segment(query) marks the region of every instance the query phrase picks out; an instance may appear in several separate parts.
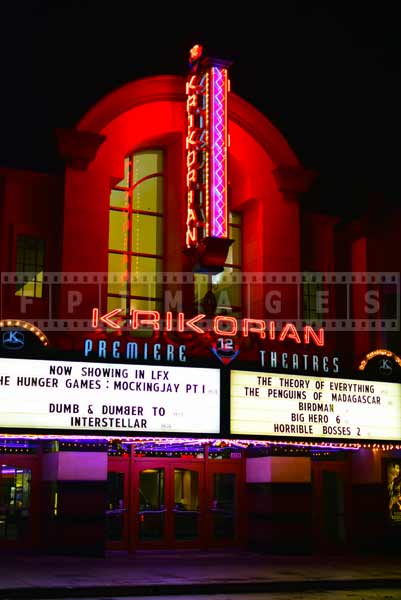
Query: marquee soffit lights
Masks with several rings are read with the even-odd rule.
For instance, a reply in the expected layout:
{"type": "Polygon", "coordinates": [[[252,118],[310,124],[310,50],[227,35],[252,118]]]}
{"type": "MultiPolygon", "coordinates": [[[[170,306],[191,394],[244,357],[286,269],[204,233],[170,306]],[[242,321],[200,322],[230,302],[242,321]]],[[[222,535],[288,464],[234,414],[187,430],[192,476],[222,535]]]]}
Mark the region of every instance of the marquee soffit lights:
{"type": "Polygon", "coordinates": [[[38,337],[40,342],[45,346],[49,346],[49,341],[47,337],[44,332],[34,325],[33,324],[20,319],[5,319],[0,321],[0,328],[11,327],[17,327],[23,330],[29,331],[38,337]]]}
{"type": "Polygon", "coordinates": [[[143,437],[143,438],[124,436],[92,436],[78,435],[70,436],[66,435],[42,434],[5,434],[0,434],[0,440],[6,441],[19,439],[34,440],[85,441],[100,444],[106,442],[121,442],[131,444],[138,448],[144,447],[149,444],[155,446],[165,446],[167,445],[176,446],[180,444],[184,446],[191,445],[218,447],[230,446],[245,450],[249,447],[260,448],[272,448],[276,447],[295,448],[324,449],[358,451],[362,449],[370,449],[374,451],[380,451],[401,450],[401,444],[377,443],[357,443],[298,441],[240,439],[192,438],[175,438],[143,437]]]}

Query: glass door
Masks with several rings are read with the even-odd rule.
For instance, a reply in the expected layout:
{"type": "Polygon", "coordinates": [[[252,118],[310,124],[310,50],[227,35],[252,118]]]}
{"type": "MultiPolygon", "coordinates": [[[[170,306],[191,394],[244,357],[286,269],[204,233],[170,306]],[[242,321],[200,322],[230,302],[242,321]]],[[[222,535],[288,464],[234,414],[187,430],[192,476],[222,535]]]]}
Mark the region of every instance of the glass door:
{"type": "Polygon", "coordinates": [[[207,498],[208,510],[207,514],[208,528],[208,546],[234,546],[239,544],[242,537],[241,498],[240,491],[242,484],[242,460],[221,461],[209,459],[207,465],[207,498]]]}
{"type": "Polygon", "coordinates": [[[109,457],[107,486],[106,507],[106,544],[108,549],[121,550],[128,548],[129,506],[129,487],[128,483],[129,471],[129,461],[125,458],[117,458],[109,457]]]}
{"type": "Polygon", "coordinates": [[[135,546],[143,548],[150,547],[199,547],[201,543],[202,527],[202,506],[203,466],[189,461],[171,462],[167,459],[138,459],[134,464],[133,492],[134,498],[135,527],[133,534],[135,538],[135,546]]]}
{"type": "Polygon", "coordinates": [[[24,548],[36,545],[39,541],[39,526],[38,519],[33,517],[38,515],[37,501],[38,497],[36,486],[37,482],[37,462],[26,460],[20,460],[16,457],[2,457],[0,467],[0,548],[24,548]]]}
{"type": "Polygon", "coordinates": [[[173,467],[173,483],[174,487],[173,506],[173,541],[174,545],[188,544],[193,543],[199,546],[201,535],[201,503],[200,501],[202,490],[200,483],[201,477],[201,472],[197,465],[181,465],[173,467]]]}
{"type": "Polygon", "coordinates": [[[142,463],[137,470],[136,484],[133,491],[136,498],[136,516],[137,540],[139,545],[166,545],[166,468],[153,463],[142,463]]]}

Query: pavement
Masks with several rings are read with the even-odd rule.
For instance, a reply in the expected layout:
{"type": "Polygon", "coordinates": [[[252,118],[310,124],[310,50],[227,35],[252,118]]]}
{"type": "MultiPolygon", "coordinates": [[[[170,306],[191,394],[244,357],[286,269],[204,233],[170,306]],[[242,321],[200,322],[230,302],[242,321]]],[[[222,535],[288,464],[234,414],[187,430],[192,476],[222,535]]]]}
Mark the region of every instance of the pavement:
{"type": "Polygon", "coordinates": [[[288,592],[385,588],[401,589],[401,555],[342,555],[330,556],[316,555],[286,556],[268,555],[239,550],[195,551],[138,551],[132,554],[116,552],[107,553],[104,557],[83,557],[0,553],[0,598],[46,599],[51,598],[87,598],[111,596],[156,596],[201,594],[207,596],[224,593],[259,593],[288,592]]]}

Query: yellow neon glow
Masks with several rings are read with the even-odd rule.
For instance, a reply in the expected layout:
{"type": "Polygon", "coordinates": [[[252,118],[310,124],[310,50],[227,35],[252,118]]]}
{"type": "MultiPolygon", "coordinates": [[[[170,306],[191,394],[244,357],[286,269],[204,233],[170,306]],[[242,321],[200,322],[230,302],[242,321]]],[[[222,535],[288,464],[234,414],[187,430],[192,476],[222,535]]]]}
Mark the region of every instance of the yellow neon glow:
{"type": "Polygon", "coordinates": [[[365,368],[368,362],[373,358],[377,356],[385,356],[391,358],[401,367],[401,358],[391,351],[384,349],[378,349],[376,350],[371,352],[366,355],[366,356],[361,362],[358,368],[358,369],[363,371],[365,368]]]}
{"type": "Polygon", "coordinates": [[[34,325],[28,322],[20,320],[12,319],[5,320],[7,321],[1,320],[0,323],[0,328],[7,327],[22,327],[29,330],[36,335],[43,344],[45,346],[49,345],[49,341],[47,337],[44,332],[34,325]]]}

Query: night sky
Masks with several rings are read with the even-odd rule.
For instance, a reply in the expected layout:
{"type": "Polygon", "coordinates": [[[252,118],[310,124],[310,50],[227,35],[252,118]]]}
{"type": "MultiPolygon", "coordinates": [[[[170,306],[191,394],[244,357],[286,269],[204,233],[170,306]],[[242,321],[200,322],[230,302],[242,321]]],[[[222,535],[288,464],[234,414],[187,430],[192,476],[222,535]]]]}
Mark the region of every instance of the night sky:
{"type": "Polygon", "coordinates": [[[232,90],[255,105],[285,136],[305,167],[319,172],[313,192],[325,210],[347,214],[357,213],[371,195],[382,193],[393,203],[400,203],[399,176],[401,165],[401,67],[401,34],[396,2],[369,3],[350,0],[346,2],[249,1],[238,5],[231,2],[195,3],[159,3],[118,0],[105,2],[66,0],[9,2],[4,0],[0,4],[1,118],[0,165],[54,172],[60,171],[61,165],[56,153],[54,127],[73,127],[87,110],[105,94],[132,80],[149,75],[186,73],[188,49],[195,43],[204,44],[206,54],[233,60],[230,72],[232,90]]]}

